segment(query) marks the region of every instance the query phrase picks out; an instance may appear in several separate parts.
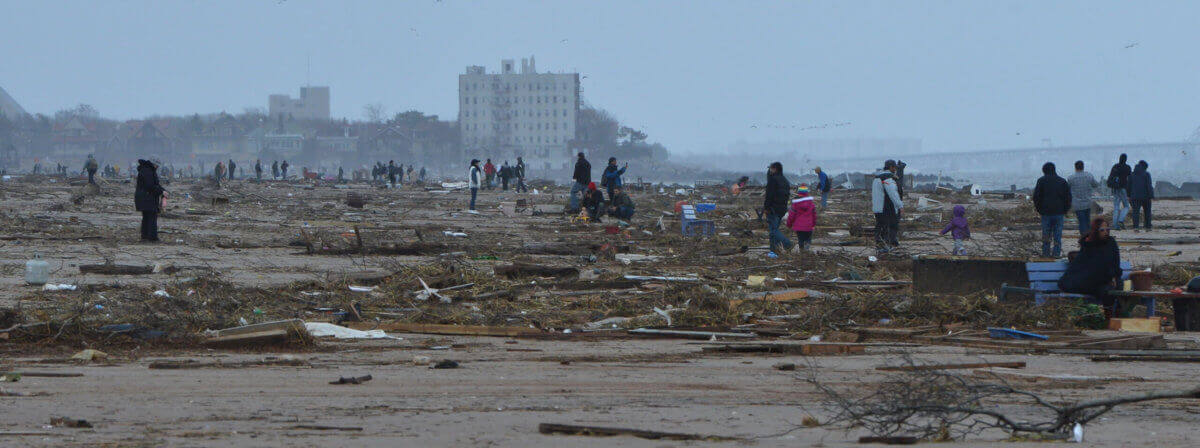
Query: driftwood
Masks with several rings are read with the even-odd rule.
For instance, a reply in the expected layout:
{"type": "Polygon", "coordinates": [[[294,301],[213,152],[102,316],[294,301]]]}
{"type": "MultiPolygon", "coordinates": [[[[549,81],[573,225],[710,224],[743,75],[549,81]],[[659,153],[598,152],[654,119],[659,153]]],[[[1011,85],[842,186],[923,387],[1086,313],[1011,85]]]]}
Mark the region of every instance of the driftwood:
{"type": "Polygon", "coordinates": [[[502,276],[508,278],[514,278],[531,276],[544,277],[565,277],[576,276],[580,273],[577,268],[548,266],[523,263],[515,263],[508,265],[501,265],[493,267],[495,275],[502,276]]]}
{"type": "Polygon", "coordinates": [[[610,436],[627,435],[645,439],[658,440],[689,440],[724,441],[737,440],[736,438],[708,435],[680,433],[672,433],[624,428],[543,423],[538,426],[539,433],[550,435],[556,434],[571,435],[596,436],[606,437],[610,436]]]}
{"type": "Polygon", "coordinates": [[[444,252],[447,248],[446,244],[434,243],[417,242],[415,243],[394,244],[372,247],[364,247],[358,246],[347,248],[342,248],[314,249],[311,254],[324,255],[348,255],[352,254],[373,255],[390,255],[394,256],[409,255],[432,255],[444,252]]]}
{"type": "Polygon", "coordinates": [[[125,265],[105,264],[92,264],[88,265],[80,265],[79,269],[81,273],[86,274],[113,275],[147,275],[153,273],[153,266],[147,266],[125,265]]]}

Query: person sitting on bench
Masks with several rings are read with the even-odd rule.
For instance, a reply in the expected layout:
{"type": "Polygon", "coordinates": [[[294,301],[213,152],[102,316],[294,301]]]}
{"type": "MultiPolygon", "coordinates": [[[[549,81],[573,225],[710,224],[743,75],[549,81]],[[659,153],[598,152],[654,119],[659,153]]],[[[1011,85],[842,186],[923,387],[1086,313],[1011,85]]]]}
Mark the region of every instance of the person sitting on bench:
{"type": "Polygon", "coordinates": [[[1092,219],[1089,232],[1080,239],[1080,250],[1069,263],[1065,272],[1058,282],[1060,290],[1067,293],[1086,294],[1093,296],[1103,305],[1107,313],[1111,313],[1115,299],[1106,293],[1119,283],[1122,275],[1118,245],[1116,241],[1109,233],[1108,221],[1103,217],[1092,219]]]}

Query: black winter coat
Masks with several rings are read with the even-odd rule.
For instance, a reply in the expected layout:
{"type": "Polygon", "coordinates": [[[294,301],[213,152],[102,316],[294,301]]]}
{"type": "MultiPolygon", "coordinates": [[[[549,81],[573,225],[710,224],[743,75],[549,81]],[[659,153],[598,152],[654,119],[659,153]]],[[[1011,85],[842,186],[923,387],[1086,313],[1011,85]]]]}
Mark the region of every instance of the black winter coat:
{"type": "Polygon", "coordinates": [[[1152,178],[1146,167],[1139,163],[1129,178],[1129,200],[1147,200],[1154,199],[1154,192],[1152,178]]]}
{"type": "Polygon", "coordinates": [[[136,210],[144,212],[148,211],[157,213],[161,211],[161,198],[164,190],[160,184],[157,169],[152,162],[144,160],[139,160],[137,180],[135,194],[135,202],[136,210]]]}
{"type": "Polygon", "coordinates": [[[1131,167],[1126,163],[1117,163],[1110,169],[1109,179],[1115,179],[1116,188],[1128,190],[1129,186],[1129,178],[1131,174],[1131,167]]]}
{"type": "Polygon", "coordinates": [[[585,186],[591,182],[591,165],[585,158],[579,158],[574,169],[573,179],[577,182],[585,186]]]}
{"type": "Polygon", "coordinates": [[[788,210],[790,203],[790,184],[786,177],[781,173],[768,175],[765,191],[764,208],[766,212],[778,216],[783,216],[788,210]]]}
{"type": "Polygon", "coordinates": [[[1081,250],[1069,264],[1063,276],[1059,279],[1058,284],[1061,291],[1065,292],[1096,295],[1107,289],[1114,279],[1120,279],[1122,272],[1120,266],[1120,256],[1117,241],[1111,237],[1104,241],[1091,242],[1080,239],[1081,250]]]}
{"type": "Polygon", "coordinates": [[[1038,179],[1032,197],[1035,208],[1039,214],[1044,216],[1063,215],[1070,209],[1071,199],[1070,188],[1066,180],[1056,174],[1047,174],[1038,179]]]}

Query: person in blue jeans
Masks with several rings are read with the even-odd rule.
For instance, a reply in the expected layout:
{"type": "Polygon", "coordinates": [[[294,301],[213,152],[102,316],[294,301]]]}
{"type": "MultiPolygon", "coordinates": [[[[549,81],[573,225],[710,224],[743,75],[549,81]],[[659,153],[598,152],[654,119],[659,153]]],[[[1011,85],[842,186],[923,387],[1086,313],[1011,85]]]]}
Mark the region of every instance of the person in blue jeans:
{"type": "Polygon", "coordinates": [[[1032,200],[1037,211],[1041,216],[1042,244],[1042,256],[1057,258],[1061,256],[1061,243],[1064,215],[1071,207],[1071,194],[1070,187],[1066,180],[1056,174],[1056,169],[1053,163],[1048,162],[1043,165],[1043,176],[1037,181],[1032,196],[1032,200]]]}
{"type": "Polygon", "coordinates": [[[571,188],[568,208],[570,212],[574,213],[580,211],[580,203],[581,195],[587,190],[587,186],[591,181],[591,166],[582,151],[577,154],[577,161],[574,168],[573,179],[574,183],[571,188]]]}
{"type": "Polygon", "coordinates": [[[814,172],[817,174],[818,178],[817,190],[820,194],[820,200],[821,208],[824,209],[827,205],[827,201],[831,187],[831,183],[826,172],[825,174],[819,166],[814,168],[814,172]]]}
{"type": "Polygon", "coordinates": [[[781,254],[792,249],[793,243],[780,230],[782,218],[787,213],[790,203],[791,188],[789,182],[783,173],[783,168],[781,162],[774,162],[768,167],[767,184],[765,190],[764,211],[769,231],[769,242],[771,250],[777,254],[781,254]]]}
{"type": "Polygon", "coordinates": [[[1082,160],[1074,162],[1075,172],[1067,179],[1070,189],[1072,200],[1072,209],[1075,213],[1081,235],[1085,235],[1088,231],[1091,220],[1090,214],[1091,208],[1091,199],[1092,193],[1099,185],[1092,175],[1084,170],[1084,163],[1082,160]]]}
{"type": "Polygon", "coordinates": [[[1120,154],[1118,163],[1114,164],[1107,179],[1106,186],[1111,189],[1113,197],[1113,228],[1119,230],[1123,228],[1123,223],[1131,208],[1129,197],[1129,178],[1133,172],[1127,162],[1127,154],[1120,154]]]}

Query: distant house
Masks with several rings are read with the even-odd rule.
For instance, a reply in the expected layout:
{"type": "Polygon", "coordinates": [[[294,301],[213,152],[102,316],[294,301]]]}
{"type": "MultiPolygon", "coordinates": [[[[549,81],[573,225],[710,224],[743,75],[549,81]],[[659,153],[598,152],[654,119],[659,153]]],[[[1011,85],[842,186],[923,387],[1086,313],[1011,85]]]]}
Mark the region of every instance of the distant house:
{"type": "Polygon", "coordinates": [[[117,140],[126,147],[125,158],[155,158],[163,160],[176,158],[188,149],[182,145],[178,130],[170,120],[130,120],[123,125],[122,130],[123,138],[117,140]]]}
{"type": "Polygon", "coordinates": [[[235,118],[227,114],[222,113],[215,120],[203,126],[201,130],[188,138],[192,155],[199,160],[220,160],[230,158],[237,160],[244,160],[257,157],[257,149],[248,144],[246,137],[247,132],[235,118]]]}
{"type": "Polygon", "coordinates": [[[53,124],[51,135],[51,150],[48,156],[57,161],[64,162],[70,160],[84,159],[90,154],[95,154],[103,148],[107,138],[102,127],[98,121],[85,119],[78,116],[73,116],[65,121],[53,124]]]}

